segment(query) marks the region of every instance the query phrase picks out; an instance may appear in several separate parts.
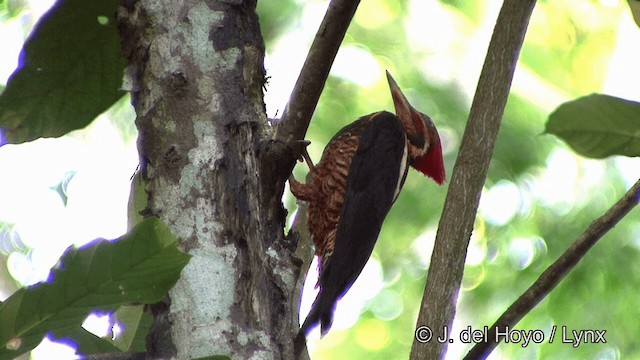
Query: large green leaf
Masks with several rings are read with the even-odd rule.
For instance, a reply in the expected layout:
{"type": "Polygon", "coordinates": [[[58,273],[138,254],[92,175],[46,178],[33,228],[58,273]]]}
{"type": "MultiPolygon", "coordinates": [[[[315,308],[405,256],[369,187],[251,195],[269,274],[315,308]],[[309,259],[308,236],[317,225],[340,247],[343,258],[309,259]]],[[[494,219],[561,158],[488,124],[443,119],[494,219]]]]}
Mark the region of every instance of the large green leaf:
{"type": "Polygon", "coordinates": [[[121,350],[109,339],[99,337],[83,328],[79,327],[73,333],[69,335],[67,339],[71,338],[74,342],[78,344],[77,352],[83,354],[110,353],[120,352],[121,350]]]}
{"type": "MultiPolygon", "coordinates": [[[[11,359],[35,347],[48,332],[55,338],[69,338],[84,341],[81,350],[89,352],[120,347],[128,342],[129,346],[134,343],[134,338],[110,345],[96,340],[94,344],[87,344],[80,324],[93,311],[114,311],[124,304],[146,304],[158,302],[176,282],[182,269],[188,263],[189,255],[180,252],[176,246],[176,239],[165,225],[154,217],[142,222],[117,241],[100,240],[84,247],[68,249],[50,275],[50,281],[19,290],[4,302],[0,309],[0,359],[11,359]]],[[[131,318],[131,314],[119,314],[120,317],[131,318]]],[[[141,329],[133,328],[124,330],[138,331],[141,329]]],[[[123,326],[132,322],[122,321],[123,326]]],[[[142,328],[149,326],[141,323],[142,328]]]]}
{"type": "Polygon", "coordinates": [[[152,319],[150,313],[144,311],[144,306],[139,305],[137,306],[123,306],[119,308],[114,315],[115,322],[120,323],[124,328],[130,330],[124,332],[114,340],[114,344],[122,351],[142,352],[146,350],[146,336],[151,325],[152,319]]]}
{"type": "Polygon", "coordinates": [[[113,315],[113,324],[118,323],[124,331],[116,335],[115,340],[109,337],[101,338],[85,330],[84,328],[78,327],[71,333],[65,337],[72,339],[78,345],[77,352],[83,354],[93,354],[111,352],[142,352],[146,351],[145,340],[152,321],[152,317],[150,313],[144,311],[144,305],[126,305],[120,307],[113,315]]]}
{"type": "Polygon", "coordinates": [[[574,150],[582,155],[593,158],[603,158],[613,155],[640,156],[640,103],[600,94],[592,94],[561,105],[549,116],[549,120],[546,126],[546,132],[556,135],[568,143],[574,150]]]}
{"type": "Polygon", "coordinates": [[[20,56],[19,66],[10,78],[6,88],[0,96],[0,124],[7,142],[18,143],[42,137],[56,137],[85,126],[122,96],[123,92],[119,90],[125,63],[120,54],[120,45],[114,17],[116,10],[117,0],[86,1],[82,0],[58,0],[51,10],[42,17],[25,43],[20,56]]]}

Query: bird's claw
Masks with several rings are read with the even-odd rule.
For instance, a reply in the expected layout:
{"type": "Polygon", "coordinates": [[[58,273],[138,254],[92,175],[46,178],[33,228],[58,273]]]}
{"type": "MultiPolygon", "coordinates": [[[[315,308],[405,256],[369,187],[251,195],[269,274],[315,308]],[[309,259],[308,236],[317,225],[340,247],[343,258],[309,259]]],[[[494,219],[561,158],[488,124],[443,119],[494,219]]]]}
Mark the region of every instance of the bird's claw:
{"type": "Polygon", "coordinates": [[[311,143],[311,141],[307,140],[296,140],[296,143],[302,145],[302,149],[298,157],[298,161],[305,161],[310,169],[314,169],[314,165],[308,153],[307,148],[311,143]]]}

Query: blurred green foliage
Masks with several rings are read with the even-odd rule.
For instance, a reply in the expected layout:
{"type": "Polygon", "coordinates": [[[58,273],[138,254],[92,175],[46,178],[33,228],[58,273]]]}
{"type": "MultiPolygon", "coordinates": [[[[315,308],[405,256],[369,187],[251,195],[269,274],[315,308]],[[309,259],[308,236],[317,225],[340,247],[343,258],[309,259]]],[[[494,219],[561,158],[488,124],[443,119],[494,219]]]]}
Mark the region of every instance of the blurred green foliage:
{"type": "MultiPolygon", "coordinates": [[[[518,66],[527,76],[517,75],[494,153],[470,248],[453,334],[456,341],[449,346],[449,358],[460,358],[471,346],[459,343],[457,336],[461,328],[489,326],[548,267],[595,218],[603,214],[630,186],[617,159],[591,160],[581,158],[553,136],[543,134],[549,111],[561,103],[602,89],[622,16],[630,16],[625,3],[559,1],[538,1],[518,66]],[[510,189],[511,199],[492,195],[500,189],[510,189]],[[510,205],[515,207],[503,220],[494,217],[510,205]]],[[[378,63],[381,74],[388,69],[416,107],[433,117],[443,139],[446,167],[451,174],[480,66],[471,71],[466,65],[482,63],[500,2],[447,1],[363,0],[343,44],[365,50],[378,63]],[[428,23],[423,29],[414,23],[428,23]],[[426,28],[429,32],[415,33],[426,28]]],[[[501,344],[494,352],[494,358],[540,359],[545,358],[640,358],[637,321],[640,313],[636,287],[640,282],[640,271],[633,260],[639,256],[639,211],[635,209],[599,243],[544,301],[517,325],[517,329],[543,330],[547,341],[552,325],[559,331],[553,344],[501,344]],[[576,348],[561,341],[562,326],[569,330],[592,329],[606,330],[606,344],[584,344],[576,348]]],[[[426,275],[425,259],[428,259],[447,188],[439,187],[411,171],[403,191],[386,220],[373,255],[383,268],[384,289],[366,304],[358,322],[349,330],[335,330],[312,346],[312,359],[393,359],[408,358],[426,275]]],[[[324,145],[341,127],[363,115],[383,109],[393,110],[383,78],[366,87],[334,71],[323,93],[308,132],[311,156],[317,161],[324,145]]],[[[277,3],[261,1],[259,7],[268,53],[272,45],[292,31],[300,31],[296,23],[307,5],[320,3],[283,0],[277,3]],[[275,15],[278,20],[266,19],[275,15]]],[[[297,166],[298,179],[303,177],[305,166],[297,166]]],[[[286,206],[291,210],[296,206],[290,198],[286,206]]],[[[304,46],[289,51],[306,52],[304,46]]]]}
{"type": "Polygon", "coordinates": [[[19,15],[21,11],[25,8],[25,0],[0,0],[0,20],[3,21],[13,18],[19,15]]]}

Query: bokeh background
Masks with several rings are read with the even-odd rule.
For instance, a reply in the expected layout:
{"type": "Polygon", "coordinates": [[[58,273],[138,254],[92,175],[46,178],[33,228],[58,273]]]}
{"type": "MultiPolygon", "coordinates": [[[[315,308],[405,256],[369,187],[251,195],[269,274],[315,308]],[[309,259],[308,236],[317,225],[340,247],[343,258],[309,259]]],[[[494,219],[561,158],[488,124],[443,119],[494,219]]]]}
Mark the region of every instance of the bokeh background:
{"type": "MultiPolygon", "coordinates": [[[[543,133],[549,112],[564,102],[596,91],[640,102],[639,31],[624,0],[558,0],[538,2],[531,20],[483,194],[469,250],[457,315],[452,333],[456,341],[449,346],[448,359],[461,358],[470,346],[457,341],[461,330],[489,325],[558,257],[592,220],[601,215],[640,177],[640,160],[620,157],[594,161],[577,155],[558,138],[543,133]]],[[[342,46],[308,132],[310,154],[317,162],[324,146],[337,130],[364,114],[393,108],[383,71],[389,70],[414,106],[433,117],[442,139],[447,171],[451,173],[477,81],[501,1],[363,0],[342,46]]],[[[57,139],[43,139],[20,145],[4,145],[0,150],[0,299],[4,299],[19,287],[45,280],[51,267],[69,244],[81,245],[97,238],[116,238],[126,231],[126,214],[130,180],[137,167],[135,116],[126,97],[86,128],[57,139]]],[[[339,304],[332,332],[319,342],[315,332],[309,342],[312,359],[402,359],[408,357],[437,226],[447,189],[411,171],[403,191],[387,218],[371,261],[348,295],[339,304]]],[[[542,330],[548,338],[552,325],[570,330],[593,329],[606,330],[606,344],[584,344],[576,348],[562,342],[558,334],[553,344],[501,344],[490,359],[621,359],[640,358],[640,296],[637,289],[640,285],[640,211],[635,210],[596,245],[560,285],[516,326],[520,330],[542,330]]],[[[267,48],[266,67],[269,78],[265,100],[269,117],[277,118],[282,112],[327,4],[325,0],[258,0],[258,9],[267,48]]],[[[4,85],[18,63],[20,47],[38,18],[53,4],[51,0],[5,0],[0,3],[0,83],[4,85]]],[[[47,340],[31,354],[38,359],[75,357],[73,349],[47,340]]],[[[314,298],[314,264],[302,302],[303,318],[314,298]]],[[[108,317],[94,316],[84,324],[98,333],[107,331],[108,317]]],[[[293,216],[297,206],[287,191],[283,200],[293,216]]],[[[307,170],[302,163],[294,171],[302,179],[307,170]]]]}

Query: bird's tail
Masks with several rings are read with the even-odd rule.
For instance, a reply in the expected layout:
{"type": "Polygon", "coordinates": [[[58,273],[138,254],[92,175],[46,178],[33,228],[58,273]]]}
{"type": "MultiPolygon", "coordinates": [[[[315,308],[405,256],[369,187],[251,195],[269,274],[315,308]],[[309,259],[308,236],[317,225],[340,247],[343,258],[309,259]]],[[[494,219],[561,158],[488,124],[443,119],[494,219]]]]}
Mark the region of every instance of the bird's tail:
{"type": "Polygon", "coordinates": [[[321,328],[321,336],[325,336],[331,328],[333,320],[333,315],[336,299],[324,293],[322,289],[321,289],[318,294],[309,313],[306,318],[300,330],[300,332],[306,337],[311,330],[320,324],[321,328]]]}
{"type": "Polygon", "coordinates": [[[297,335],[294,341],[294,348],[295,358],[299,359],[302,351],[306,342],[306,337],[311,330],[320,324],[321,328],[321,337],[325,336],[331,328],[333,320],[333,315],[336,299],[325,295],[321,289],[316,298],[311,309],[297,335]]]}

